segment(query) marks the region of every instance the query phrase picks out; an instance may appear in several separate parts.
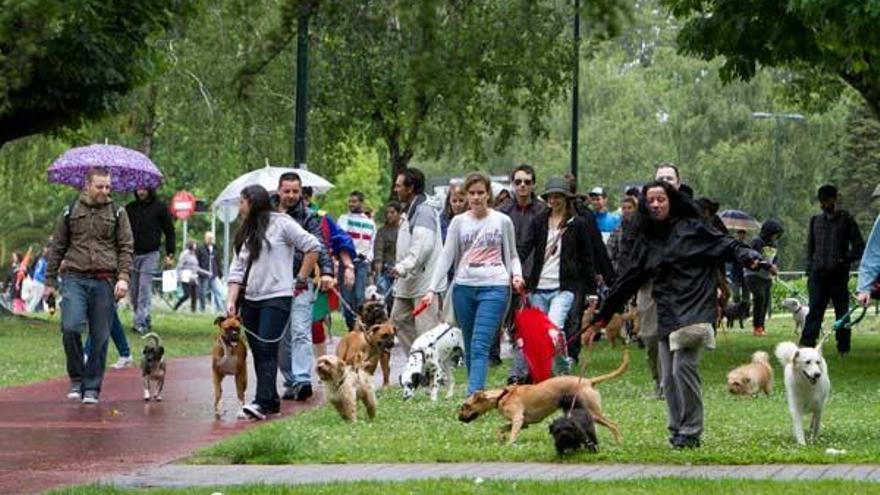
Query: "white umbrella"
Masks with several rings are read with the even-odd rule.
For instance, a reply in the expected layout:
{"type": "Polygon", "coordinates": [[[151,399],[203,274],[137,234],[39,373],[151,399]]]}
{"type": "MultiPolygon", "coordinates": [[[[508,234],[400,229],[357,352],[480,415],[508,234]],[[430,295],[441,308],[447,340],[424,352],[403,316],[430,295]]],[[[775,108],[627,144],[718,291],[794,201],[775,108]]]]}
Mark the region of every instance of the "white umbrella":
{"type": "Polygon", "coordinates": [[[335,186],[321,176],[307,170],[282,167],[267,166],[257,169],[240,176],[231,182],[218,196],[212,205],[216,208],[227,206],[237,206],[241,192],[244,188],[253,185],[262,185],[270,194],[277,191],[278,182],[281,175],[290,172],[296,173],[300,176],[303,186],[313,187],[315,194],[324,194],[335,186]]]}

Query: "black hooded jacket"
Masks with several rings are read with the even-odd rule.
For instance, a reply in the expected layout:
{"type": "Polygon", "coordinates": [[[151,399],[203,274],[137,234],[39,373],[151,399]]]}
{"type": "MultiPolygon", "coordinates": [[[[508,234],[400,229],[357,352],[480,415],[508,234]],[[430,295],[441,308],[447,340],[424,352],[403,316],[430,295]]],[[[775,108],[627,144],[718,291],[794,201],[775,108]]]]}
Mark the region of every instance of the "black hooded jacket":
{"type": "Polygon", "coordinates": [[[671,332],[688,325],[714,322],[716,315],[716,294],[717,284],[715,274],[718,260],[735,260],[744,265],[749,265],[761,256],[740,241],[719,232],[698,215],[671,220],[665,232],[649,236],[640,232],[635,241],[631,257],[612,288],[598,315],[598,319],[607,323],[614,313],[622,311],[625,304],[646,281],[653,280],[653,296],[657,303],[658,331],[661,338],[666,338],[671,332]]]}
{"type": "Polygon", "coordinates": [[[135,200],[129,203],[125,207],[134,239],[134,255],[141,255],[160,250],[162,233],[165,235],[165,247],[166,255],[174,255],[176,246],[176,238],[173,220],[168,206],[161,200],[157,198],[154,190],[149,190],[148,197],[144,200],[140,200],[135,193],[135,200]]]}
{"type": "MultiPolygon", "coordinates": [[[[586,221],[581,216],[575,215],[566,222],[563,235],[557,247],[560,251],[560,272],[559,276],[560,290],[576,292],[580,289],[587,289],[590,293],[594,292],[595,285],[594,278],[595,273],[592,249],[592,242],[588,232],[586,221]]],[[[551,212],[549,208],[533,219],[531,230],[533,234],[533,240],[527,252],[533,256],[533,263],[530,273],[526,273],[526,286],[530,291],[537,288],[545,261],[546,244],[549,225],[548,222],[551,212]]]]}

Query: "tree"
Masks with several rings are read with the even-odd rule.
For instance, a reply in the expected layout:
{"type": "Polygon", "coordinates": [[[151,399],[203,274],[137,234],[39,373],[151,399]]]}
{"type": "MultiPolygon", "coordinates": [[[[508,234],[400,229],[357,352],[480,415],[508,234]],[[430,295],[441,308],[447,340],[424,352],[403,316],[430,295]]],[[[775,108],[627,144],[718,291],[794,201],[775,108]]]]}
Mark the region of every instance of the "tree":
{"type": "Polygon", "coordinates": [[[857,107],[852,110],[846,122],[847,135],[843,141],[843,162],[833,171],[833,183],[838,187],[843,205],[857,220],[864,236],[868,235],[876,217],[876,210],[872,207],[871,196],[880,179],[880,122],[875,118],[871,118],[870,112],[865,107],[857,107]]]}
{"type": "MultiPolygon", "coordinates": [[[[262,72],[276,56],[284,52],[294,37],[297,16],[304,11],[312,12],[311,123],[328,142],[340,141],[347,133],[364,131],[384,143],[393,176],[406,167],[418,151],[435,156],[450,148],[462,147],[480,157],[485,135],[496,135],[502,147],[519,128],[519,109],[527,111],[530,132],[542,133],[542,113],[561,96],[570,78],[572,40],[564,27],[569,25],[573,10],[569,2],[510,0],[392,2],[373,0],[289,0],[283,6],[279,26],[261,51],[242,70],[242,93],[248,95],[251,77],[262,72]]],[[[598,38],[616,31],[625,12],[616,0],[597,0],[586,2],[585,15],[591,26],[587,31],[598,38]]]]}
{"type": "Polygon", "coordinates": [[[144,0],[136,2],[120,0],[36,0],[24,2],[15,0],[0,0],[0,146],[11,140],[77,123],[82,118],[92,118],[116,109],[120,98],[155,73],[156,65],[155,52],[156,38],[191,11],[196,0],[144,0]]]}
{"type": "Polygon", "coordinates": [[[876,117],[880,115],[880,31],[876,28],[880,19],[880,0],[845,2],[831,0],[662,0],[675,16],[686,21],[677,38],[680,51],[710,60],[718,56],[726,57],[720,75],[727,81],[737,78],[748,81],[755,76],[758,66],[787,68],[795,71],[794,83],[801,83],[808,91],[825,92],[831,76],[838,78],[861,94],[876,117]]]}

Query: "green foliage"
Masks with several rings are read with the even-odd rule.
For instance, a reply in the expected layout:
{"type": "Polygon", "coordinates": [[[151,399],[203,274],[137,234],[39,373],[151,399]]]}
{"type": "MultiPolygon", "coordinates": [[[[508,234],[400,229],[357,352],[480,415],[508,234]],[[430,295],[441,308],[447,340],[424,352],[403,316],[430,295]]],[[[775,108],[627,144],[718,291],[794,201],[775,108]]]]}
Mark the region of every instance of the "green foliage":
{"type": "MultiPolygon", "coordinates": [[[[876,28],[880,18],[880,2],[873,0],[858,2],[840,2],[835,0],[713,0],[702,2],[690,0],[662,0],[675,16],[685,22],[678,36],[678,43],[682,52],[710,60],[720,56],[725,57],[719,73],[726,82],[735,79],[751,80],[757,73],[758,67],[806,68],[839,77],[862,95],[876,117],[880,112],[880,67],[875,63],[880,55],[880,33],[876,28]]],[[[821,92],[821,86],[806,85],[821,92]]]]}
{"type": "Polygon", "coordinates": [[[864,239],[870,232],[877,214],[877,210],[872,203],[872,193],[880,181],[880,122],[870,114],[869,110],[863,107],[855,107],[846,120],[847,135],[843,147],[843,162],[834,170],[833,183],[838,187],[843,206],[854,216],[860,227],[864,239]]]}
{"type": "Polygon", "coordinates": [[[0,4],[0,99],[0,145],[17,138],[37,133],[56,130],[65,125],[76,124],[79,118],[92,118],[117,109],[120,98],[156,73],[156,43],[166,30],[179,24],[194,8],[195,0],[179,0],[172,3],[162,0],[148,0],[135,2],[80,0],[76,1],[38,0],[31,1],[3,0],[0,4]]]}
{"type": "MultiPolygon", "coordinates": [[[[880,457],[873,389],[864,386],[880,377],[876,363],[880,355],[880,336],[876,332],[878,318],[870,317],[854,328],[852,352],[844,360],[833,354],[833,344],[825,347],[834,383],[834,397],[825,410],[819,442],[799,448],[792,438],[780,368],[774,360],[776,375],[772,396],[753,398],[732,396],[727,390],[726,374],[733,368],[748,361],[755,350],[771,351],[778,341],[794,339],[792,318],[787,314],[768,320],[768,338],[752,338],[750,330],[719,332],[717,350],[705,353],[700,364],[706,417],[702,448],[671,455],[667,440],[665,402],[653,398],[653,386],[643,350],[630,346],[631,362],[629,371],[621,377],[598,387],[606,415],[620,425],[625,440],[617,445],[606,428],[597,427],[601,449],[598,454],[580,453],[559,460],[547,431],[548,420],[523,430],[513,449],[499,441],[495,430],[505,422],[495,410],[468,424],[457,421],[457,409],[467,393],[463,370],[457,370],[455,398],[432,403],[422,389],[413,400],[403,401],[399,387],[379,390],[377,418],[372,422],[344,423],[330,405],[261,426],[199,452],[191,463],[279,464],[298,463],[469,462],[563,462],[693,464],[724,464],[877,462],[880,457]],[[824,451],[830,447],[847,451],[841,456],[830,456],[824,451]]],[[[619,366],[621,350],[612,350],[604,340],[581,358],[589,361],[587,376],[596,376],[619,366]]],[[[492,368],[487,383],[488,388],[503,386],[507,376],[507,366],[492,368]]]]}
{"type": "Polygon", "coordinates": [[[348,211],[347,201],[350,193],[356,190],[362,192],[365,196],[365,207],[372,208],[375,213],[382,207],[385,196],[385,190],[380,183],[384,168],[377,151],[374,147],[370,147],[350,141],[338,144],[346,163],[342,171],[335,176],[332,181],[335,187],[323,198],[319,200],[322,208],[328,211],[336,218],[348,211]]]}

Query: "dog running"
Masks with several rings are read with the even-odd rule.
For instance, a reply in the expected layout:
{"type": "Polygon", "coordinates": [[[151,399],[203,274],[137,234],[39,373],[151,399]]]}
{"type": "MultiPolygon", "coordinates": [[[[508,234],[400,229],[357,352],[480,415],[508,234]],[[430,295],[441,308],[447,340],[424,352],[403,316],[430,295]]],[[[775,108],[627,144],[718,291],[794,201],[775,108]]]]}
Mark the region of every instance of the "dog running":
{"type": "Polygon", "coordinates": [[[149,332],[141,338],[147,340],[142,352],[142,357],[141,368],[143,381],[144,397],[144,401],[148,401],[152,400],[159,401],[163,400],[161,394],[164,387],[166,372],[166,367],[164,359],[164,349],[161,339],[157,333],[149,332]],[[153,389],[155,383],[155,392],[153,389]]]}
{"type": "Polygon", "coordinates": [[[818,437],[823,409],[830,395],[831,385],[826,362],[821,353],[821,344],[815,348],[805,347],[800,348],[792,342],[782,342],[775,348],[775,354],[784,367],[784,382],[789,410],[792,421],[794,437],[798,444],[805,445],[806,441],[803,426],[803,415],[812,414],[810,425],[811,438],[814,442],[818,437]]]}
{"type": "Polygon", "coordinates": [[[437,402],[440,388],[443,384],[448,384],[446,399],[452,398],[455,383],[453,370],[464,353],[464,343],[461,330],[445,323],[441,324],[417,338],[413,343],[406,366],[400,378],[400,382],[404,400],[412,399],[418,386],[430,387],[430,396],[432,401],[437,402]]]}
{"type": "Polygon", "coordinates": [[[363,356],[356,360],[356,364],[348,364],[338,357],[331,355],[323,355],[317,361],[316,371],[322,381],[328,402],[332,404],[343,419],[349,422],[357,422],[357,400],[363,402],[369,419],[374,419],[376,412],[376,399],[371,377],[363,368],[363,356]]]}

